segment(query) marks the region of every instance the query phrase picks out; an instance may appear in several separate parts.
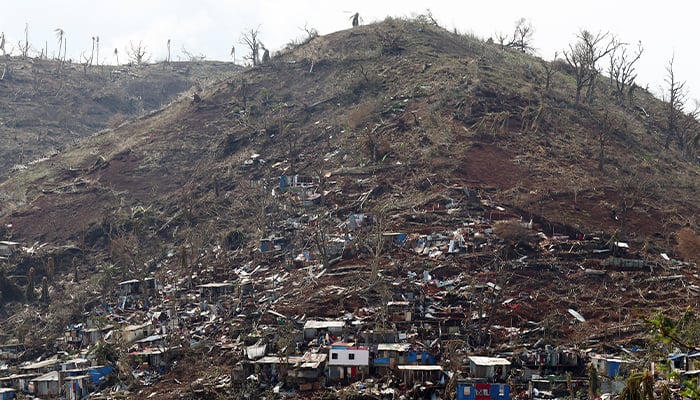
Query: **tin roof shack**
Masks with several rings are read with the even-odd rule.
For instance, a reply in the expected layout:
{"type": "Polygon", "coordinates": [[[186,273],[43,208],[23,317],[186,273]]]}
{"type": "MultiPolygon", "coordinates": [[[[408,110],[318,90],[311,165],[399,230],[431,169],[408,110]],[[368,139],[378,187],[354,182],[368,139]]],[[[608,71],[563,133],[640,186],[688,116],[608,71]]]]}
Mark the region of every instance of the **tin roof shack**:
{"type": "Polygon", "coordinates": [[[457,400],[508,400],[510,393],[510,385],[501,383],[500,384],[490,383],[483,380],[466,379],[464,380],[459,380],[457,384],[457,400]]]}
{"type": "MultiPolygon", "coordinates": [[[[564,371],[578,372],[577,376],[585,373],[586,359],[578,350],[558,348],[554,348],[547,344],[544,349],[528,350],[520,353],[518,357],[522,365],[526,371],[536,370],[538,374],[545,374],[552,373],[557,374],[564,371]]],[[[524,376],[525,379],[531,376],[524,376]]]]}
{"type": "Polygon", "coordinates": [[[0,345],[0,360],[17,360],[21,354],[25,351],[25,345],[18,343],[14,343],[12,344],[8,344],[0,345]]]}
{"type": "Polygon", "coordinates": [[[64,387],[65,399],[70,400],[80,400],[86,397],[90,392],[89,385],[90,387],[90,376],[86,374],[79,375],[69,376],[64,379],[64,387]]]}
{"type": "Polygon", "coordinates": [[[403,380],[409,388],[417,384],[426,386],[431,385],[436,385],[442,381],[443,370],[441,366],[437,365],[399,365],[397,368],[403,380]]]}
{"type": "Polygon", "coordinates": [[[137,279],[133,279],[125,281],[119,283],[119,296],[137,295],[141,293],[141,281],[137,279]]]}
{"type": "Polygon", "coordinates": [[[408,354],[410,350],[410,345],[407,343],[380,343],[376,345],[376,351],[372,352],[373,369],[377,374],[384,375],[389,373],[399,365],[408,364],[408,354]]]}
{"type": "Polygon", "coordinates": [[[309,320],[305,322],[303,330],[304,338],[307,341],[316,340],[317,344],[328,344],[332,342],[334,338],[342,338],[344,333],[345,323],[344,321],[332,320],[328,321],[318,320],[309,320]]]}
{"type": "Polygon", "coordinates": [[[344,343],[336,342],[331,345],[327,366],[327,374],[329,381],[340,381],[344,380],[347,382],[362,379],[369,374],[369,349],[366,347],[355,347],[353,343],[344,343]]]}
{"type": "Polygon", "coordinates": [[[700,368],[700,352],[694,353],[676,353],[670,354],[667,358],[671,372],[680,373],[682,382],[684,380],[684,375],[688,375],[685,379],[691,379],[694,377],[698,377],[697,375],[700,368]]]}
{"type": "Polygon", "coordinates": [[[76,358],[68,360],[61,362],[61,371],[86,370],[90,365],[90,361],[84,358],[76,358]]]}
{"type": "Polygon", "coordinates": [[[629,361],[618,358],[595,354],[591,354],[590,357],[590,362],[594,365],[597,370],[599,375],[611,378],[628,376],[630,363],[629,361]]]}
{"type": "Polygon", "coordinates": [[[468,358],[470,362],[470,373],[472,378],[477,378],[486,379],[492,382],[505,382],[509,374],[509,370],[511,364],[509,360],[503,358],[497,357],[469,356],[468,358]]]}
{"type": "Polygon", "coordinates": [[[261,253],[265,253],[278,252],[283,250],[287,247],[288,241],[284,236],[278,235],[273,234],[265,238],[260,239],[260,245],[259,249],[261,253]]]}
{"type": "Polygon", "coordinates": [[[47,397],[54,398],[59,396],[61,391],[62,381],[60,371],[52,371],[31,380],[29,387],[29,391],[30,393],[40,397],[47,397]]]}
{"type": "Polygon", "coordinates": [[[404,323],[410,323],[412,320],[414,307],[412,303],[408,301],[391,301],[387,303],[387,307],[389,316],[389,321],[395,323],[405,325],[404,323]]]}
{"type": "Polygon", "coordinates": [[[129,344],[133,343],[138,340],[148,336],[153,333],[153,326],[150,321],[145,323],[136,325],[129,325],[123,328],[119,334],[124,342],[129,344]]]}
{"type": "MultiPolygon", "coordinates": [[[[562,374],[561,376],[548,376],[540,378],[531,379],[529,385],[528,391],[531,398],[550,398],[554,397],[559,398],[575,398],[580,391],[586,392],[588,388],[588,379],[582,379],[568,378],[562,374]],[[574,392],[570,392],[569,387],[574,392]]],[[[612,393],[602,387],[601,390],[605,393],[612,393]]],[[[622,385],[624,388],[624,381],[619,381],[622,385]]],[[[616,394],[620,390],[614,390],[616,394]]]]}
{"type": "Polygon", "coordinates": [[[393,329],[375,329],[373,330],[364,330],[360,332],[360,336],[361,342],[366,344],[387,343],[399,343],[399,334],[397,330],[393,329]]]}
{"type": "Polygon", "coordinates": [[[0,260],[5,260],[12,256],[14,253],[20,249],[21,243],[9,241],[0,241],[0,260]]]}
{"type": "Polygon", "coordinates": [[[10,387],[24,393],[28,393],[31,380],[41,375],[37,373],[27,373],[23,374],[14,374],[6,377],[0,378],[0,386],[5,387],[10,387]]]}
{"type": "Polygon", "coordinates": [[[307,352],[302,356],[290,356],[288,361],[295,362],[288,374],[288,382],[297,384],[300,391],[316,390],[320,389],[324,379],[323,372],[325,368],[328,354],[324,353],[317,353],[307,352]]]}
{"type": "Polygon", "coordinates": [[[76,349],[80,349],[82,346],[84,337],[82,324],[78,324],[74,325],[70,324],[66,329],[64,333],[64,339],[66,344],[76,349]]]}
{"type": "Polygon", "coordinates": [[[87,328],[83,330],[83,345],[87,347],[97,344],[101,339],[105,337],[108,332],[112,330],[113,325],[108,325],[101,327],[97,327],[87,328]]]}
{"type": "Polygon", "coordinates": [[[133,357],[134,363],[142,370],[148,369],[161,373],[165,371],[168,365],[167,358],[168,348],[164,347],[149,347],[131,352],[128,354],[133,357]]]}
{"type": "Polygon", "coordinates": [[[234,291],[234,284],[230,282],[214,282],[212,283],[202,284],[198,286],[201,298],[209,301],[210,302],[214,302],[220,299],[221,297],[233,295],[234,291]]]}
{"type": "Polygon", "coordinates": [[[0,400],[11,400],[16,398],[16,393],[15,389],[11,388],[0,388],[0,400]]]}
{"type": "Polygon", "coordinates": [[[20,366],[20,370],[24,373],[29,374],[43,374],[48,372],[57,370],[60,362],[57,358],[53,358],[45,360],[34,363],[27,364],[20,366]]]}

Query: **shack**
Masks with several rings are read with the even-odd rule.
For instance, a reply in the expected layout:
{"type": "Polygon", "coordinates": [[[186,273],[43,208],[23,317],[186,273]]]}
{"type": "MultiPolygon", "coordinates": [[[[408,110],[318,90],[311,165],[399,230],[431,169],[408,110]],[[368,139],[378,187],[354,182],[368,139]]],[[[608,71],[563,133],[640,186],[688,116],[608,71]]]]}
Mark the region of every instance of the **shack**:
{"type": "Polygon", "coordinates": [[[0,400],[10,400],[15,398],[16,397],[16,393],[15,389],[11,388],[0,388],[0,400]]]}
{"type": "Polygon", "coordinates": [[[508,384],[500,383],[490,383],[480,380],[464,379],[457,382],[457,400],[508,400],[510,393],[510,387],[508,384]]]}
{"type": "Polygon", "coordinates": [[[60,373],[59,371],[52,371],[35,378],[30,383],[29,388],[29,392],[40,397],[59,397],[62,383],[60,373]]]}
{"type": "Polygon", "coordinates": [[[471,377],[476,378],[486,379],[492,382],[504,382],[508,376],[508,371],[511,364],[509,360],[503,358],[495,357],[469,356],[471,377]]]}

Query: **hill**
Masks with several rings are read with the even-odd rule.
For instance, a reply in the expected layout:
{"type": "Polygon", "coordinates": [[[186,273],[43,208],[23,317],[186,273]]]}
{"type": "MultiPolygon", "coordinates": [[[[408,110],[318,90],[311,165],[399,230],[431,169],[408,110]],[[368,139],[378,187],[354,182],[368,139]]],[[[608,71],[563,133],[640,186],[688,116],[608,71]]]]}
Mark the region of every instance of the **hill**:
{"type": "Polygon", "coordinates": [[[26,168],[26,164],[52,156],[100,130],[117,126],[146,112],[165,106],[185,92],[192,91],[224,77],[234,68],[230,63],[212,62],[185,62],[119,66],[107,65],[102,66],[64,63],[54,60],[14,57],[7,56],[0,63],[0,94],[0,137],[4,138],[4,144],[0,150],[0,180],[5,180],[12,172],[26,168]]]}
{"type": "MultiPolygon", "coordinates": [[[[0,185],[2,233],[7,240],[25,244],[27,249],[10,257],[8,272],[23,286],[32,265],[38,277],[47,273],[46,260],[52,256],[63,279],[51,286],[51,306],[33,304],[44,313],[32,315],[16,301],[2,311],[40,327],[24,341],[38,347],[55,345],[48,337],[94,312],[96,304],[116,301],[118,282],[155,277],[164,290],[148,300],[153,310],[172,306],[181,312],[186,329],[221,350],[221,360],[213,355],[193,358],[173,370],[173,380],[210,377],[221,367],[233,368],[242,356],[236,351],[248,338],[276,325],[272,314],[297,323],[314,318],[353,318],[363,324],[387,322],[389,302],[422,299],[421,327],[415,334],[445,340],[446,326],[471,350],[532,344],[540,338],[551,344],[602,345],[647,343],[641,319],[647,313],[697,307],[698,274],[692,254],[678,249],[677,233],[685,227],[691,239],[697,235],[698,164],[674,146],[665,147],[664,104],[640,89],[631,103],[621,104],[601,78],[593,103],[575,104],[575,76],[562,62],[547,63],[535,57],[474,38],[445,31],[424,20],[390,20],[314,38],[277,54],[266,63],[237,71],[200,91],[201,102],[184,97],[131,122],[108,128],[16,174],[0,185]],[[215,328],[187,316],[195,285],[216,282],[235,284],[239,295],[222,302],[215,328]],[[174,306],[165,288],[191,291],[174,306]],[[569,309],[586,318],[578,326],[569,309]]],[[[4,332],[8,340],[19,332],[4,332]]]]}

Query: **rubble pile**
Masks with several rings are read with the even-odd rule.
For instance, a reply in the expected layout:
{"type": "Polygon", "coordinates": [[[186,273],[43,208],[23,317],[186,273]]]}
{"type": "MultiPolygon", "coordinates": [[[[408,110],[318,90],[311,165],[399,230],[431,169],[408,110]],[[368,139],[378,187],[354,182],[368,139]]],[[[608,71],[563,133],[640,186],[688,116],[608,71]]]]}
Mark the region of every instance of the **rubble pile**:
{"type": "Polygon", "coordinates": [[[24,360],[22,344],[4,344],[2,353],[5,375],[0,382],[9,389],[48,397],[80,398],[90,391],[108,399],[118,393],[130,393],[139,398],[213,398],[219,395],[246,397],[295,395],[302,397],[320,393],[378,399],[453,393],[459,385],[489,384],[508,397],[498,385],[507,383],[509,392],[547,393],[548,388],[536,389],[545,375],[570,373],[585,385],[587,363],[596,365],[600,374],[613,378],[635,368],[644,357],[645,329],[635,313],[647,305],[671,307],[681,304],[678,292],[696,296],[700,288],[695,266],[673,260],[662,254],[655,258],[641,258],[632,245],[603,235],[572,230],[552,231],[552,225],[497,204],[470,187],[448,187],[418,205],[369,211],[340,204],[340,196],[362,203],[373,190],[342,194],[343,182],[325,182],[327,190],[318,194],[319,179],[281,176],[268,186],[281,208],[294,211],[268,213],[272,229],[253,246],[227,250],[219,245],[208,248],[197,258],[197,265],[176,271],[178,249],[171,250],[153,275],[124,280],[87,310],[85,320],[67,327],[64,336],[56,339],[56,352],[31,363],[24,360]]]}

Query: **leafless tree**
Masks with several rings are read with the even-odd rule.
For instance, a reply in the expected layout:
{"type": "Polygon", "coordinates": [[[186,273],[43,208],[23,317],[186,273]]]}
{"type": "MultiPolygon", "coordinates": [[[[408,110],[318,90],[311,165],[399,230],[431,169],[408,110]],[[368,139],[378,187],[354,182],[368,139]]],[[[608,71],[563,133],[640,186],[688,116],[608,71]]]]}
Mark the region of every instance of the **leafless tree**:
{"type": "Polygon", "coordinates": [[[206,55],[202,53],[198,54],[194,54],[188,51],[183,44],[181,51],[187,61],[194,62],[203,61],[206,59],[206,55]]]}
{"type": "Polygon", "coordinates": [[[95,35],[91,37],[92,41],[92,45],[91,54],[89,58],[88,60],[87,58],[88,65],[92,65],[95,53],[96,39],[95,35]]]}
{"type": "Polygon", "coordinates": [[[116,47],[113,52],[113,54],[116,60],[116,65],[119,66],[118,50],[116,47]]]}
{"type": "Polygon", "coordinates": [[[54,31],[58,40],[58,50],[57,59],[61,61],[61,50],[63,46],[63,43],[65,35],[65,31],[61,28],[56,28],[54,31]]]}
{"type": "Polygon", "coordinates": [[[171,61],[171,41],[169,38],[167,41],[167,56],[166,63],[168,63],[168,65],[171,61]]]}
{"type": "Polygon", "coordinates": [[[593,100],[596,80],[600,72],[597,66],[598,61],[612,52],[620,44],[608,32],[595,34],[583,29],[577,35],[578,41],[574,44],[569,44],[569,50],[564,50],[563,53],[567,63],[575,70],[576,86],[576,105],[580,104],[583,89],[586,89],[586,102],[591,103],[593,100]]]}
{"type": "Polygon", "coordinates": [[[244,32],[241,38],[241,43],[247,46],[250,51],[250,55],[246,58],[255,66],[260,63],[260,58],[259,54],[261,45],[260,40],[258,37],[260,34],[260,26],[254,29],[250,29],[248,32],[244,32]]]}
{"type": "Polygon", "coordinates": [[[95,65],[99,65],[99,44],[100,40],[99,36],[95,36],[95,57],[96,55],[95,61],[95,65]]]}
{"type": "Polygon", "coordinates": [[[147,53],[146,47],[140,40],[137,45],[130,41],[129,46],[126,51],[129,58],[130,62],[139,65],[149,62],[150,57],[146,57],[147,53]]]}
{"type": "Polygon", "coordinates": [[[352,27],[357,27],[361,24],[362,20],[362,19],[359,14],[359,12],[357,12],[350,17],[352,27]]]}
{"type": "Polygon", "coordinates": [[[4,32],[0,32],[0,50],[2,51],[2,55],[5,56],[7,55],[5,47],[6,41],[4,32]]]}
{"type": "Polygon", "coordinates": [[[260,61],[259,57],[259,53],[261,46],[258,36],[259,36],[259,27],[258,27],[243,33],[239,43],[246,45],[250,51],[249,57],[245,57],[251,61],[253,66],[257,66],[260,61]]]}
{"type": "MultiPolygon", "coordinates": [[[[548,91],[551,87],[551,83],[554,72],[553,62],[549,62],[543,59],[541,59],[541,64],[543,68],[545,71],[545,90],[548,91]]],[[[555,51],[553,60],[556,61],[558,56],[558,52],[556,52],[555,51]]]]}
{"type": "Polygon", "coordinates": [[[530,21],[524,18],[520,18],[516,23],[512,39],[509,46],[518,50],[529,53],[533,51],[532,42],[534,33],[534,29],[530,21]]]}
{"type": "Polygon", "coordinates": [[[234,64],[235,64],[235,53],[236,55],[235,49],[235,45],[232,45],[230,53],[231,56],[234,64]]]}
{"type": "Polygon", "coordinates": [[[604,171],[605,151],[605,145],[610,136],[616,132],[618,128],[618,122],[616,118],[610,114],[611,113],[607,110],[601,111],[603,115],[598,118],[594,117],[599,126],[597,139],[599,147],[598,167],[600,171],[604,171]]]}
{"type": "MultiPolygon", "coordinates": [[[[667,75],[665,81],[668,86],[667,93],[664,97],[667,109],[667,133],[665,143],[665,148],[669,148],[672,139],[680,137],[681,127],[681,120],[683,116],[687,94],[685,86],[685,82],[679,82],[676,78],[673,67],[675,56],[672,56],[666,68],[667,75]]],[[[681,143],[678,144],[682,147],[681,143]]]]}
{"type": "Polygon", "coordinates": [[[635,64],[640,58],[644,50],[640,40],[634,53],[629,55],[626,44],[620,44],[614,47],[610,54],[610,63],[609,70],[610,82],[616,96],[624,103],[626,98],[631,99],[631,94],[635,83],[634,82],[637,76],[635,69],[635,64]]]}
{"type": "Polygon", "coordinates": [[[495,33],[496,42],[500,45],[501,49],[509,48],[513,48],[523,52],[531,53],[535,50],[532,46],[532,41],[534,33],[534,29],[529,21],[525,18],[521,18],[515,22],[515,27],[512,36],[499,32],[495,33]]]}
{"type": "Polygon", "coordinates": [[[29,54],[30,48],[28,37],[29,32],[28,23],[25,23],[25,39],[23,44],[21,41],[18,41],[18,47],[20,51],[22,58],[27,58],[29,54]]]}

